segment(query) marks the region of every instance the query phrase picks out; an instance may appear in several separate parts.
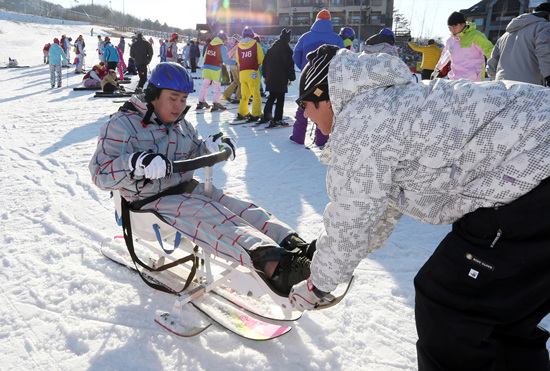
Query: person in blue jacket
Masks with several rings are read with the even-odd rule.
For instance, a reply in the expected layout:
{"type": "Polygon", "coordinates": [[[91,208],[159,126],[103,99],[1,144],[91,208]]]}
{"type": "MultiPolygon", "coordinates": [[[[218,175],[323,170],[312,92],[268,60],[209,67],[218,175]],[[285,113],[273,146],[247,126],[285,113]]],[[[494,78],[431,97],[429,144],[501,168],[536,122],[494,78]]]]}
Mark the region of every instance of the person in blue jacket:
{"type": "Polygon", "coordinates": [[[104,43],[105,42],[103,54],[104,61],[107,67],[107,70],[117,70],[118,64],[120,61],[120,59],[117,51],[110,41],[110,37],[105,37],[104,43]]]}
{"type": "Polygon", "coordinates": [[[61,71],[62,61],[68,61],[68,58],[62,49],[60,45],[59,39],[55,38],[54,43],[50,45],[49,54],[50,76],[51,88],[55,88],[55,83],[57,80],[57,87],[61,89],[62,83],[62,75],[61,71]]]}
{"type": "MultiPolygon", "coordinates": [[[[331,15],[328,10],[324,9],[317,14],[315,23],[312,26],[310,31],[301,36],[294,50],[293,59],[297,67],[301,70],[305,67],[308,62],[306,57],[308,53],[313,51],[324,44],[334,45],[344,49],[344,44],[342,38],[333,31],[333,24],[331,20],[331,15]]],[[[304,109],[298,108],[296,112],[295,121],[293,128],[293,133],[290,139],[299,144],[304,144],[308,121],[307,117],[304,117],[304,109]]],[[[328,135],[324,135],[318,128],[316,130],[315,145],[322,147],[328,139],[328,135]]]]}

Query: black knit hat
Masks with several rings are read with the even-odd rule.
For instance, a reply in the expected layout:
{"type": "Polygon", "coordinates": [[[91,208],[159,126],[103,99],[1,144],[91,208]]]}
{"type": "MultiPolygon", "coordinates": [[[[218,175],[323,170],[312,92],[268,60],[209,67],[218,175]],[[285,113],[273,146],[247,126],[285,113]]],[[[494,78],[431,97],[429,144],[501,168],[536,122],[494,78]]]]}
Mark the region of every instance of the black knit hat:
{"type": "Polygon", "coordinates": [[[454,12],[449,16],[448,21],[448,25],[450,26],[459,25],[457,24],[467,23],[463,14],[459,12],[454,12]]]}
{"type": "Polygon", "coordinates": [[[306,101],[324,101],[329,99],[328,88],[328,71],[330,62],[339,50],[337,46],[326,44],[324,44],[314,51],[308,53],[306,57],[309,61],[302,71],[300,78],[299,87],[300,99],[306,101]]]}
{"type": "Polygon", "coordinates": [[[292,31],[291,29],[287,30],[284,28],[283,28],[279,37],[280,40],[287,43],[290,43],[290,39],[292,31]]]}

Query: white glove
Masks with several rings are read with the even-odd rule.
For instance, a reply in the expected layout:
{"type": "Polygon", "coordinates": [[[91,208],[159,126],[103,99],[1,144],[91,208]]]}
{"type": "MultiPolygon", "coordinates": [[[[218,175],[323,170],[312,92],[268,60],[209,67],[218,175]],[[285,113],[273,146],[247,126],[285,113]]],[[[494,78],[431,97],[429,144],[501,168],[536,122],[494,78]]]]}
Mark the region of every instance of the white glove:
{"type": "Polygon", "coordinates": [[[312,310],[319,306],[323,300],[327,293],[319,290],[312,284],[310,282],[309,277],[308,279],[297,284],[292,287],[289,296],[290,303],[293,309],[301,311],[308,310],[312,310]]]}
{"type": "Polygon", "coordinates": [[[439,76],[440,70],[436,69],[435,68],[430,77],[430,80],[434,80],[435,79],[439,76]]]}
{"type": "Polygon", "coordinates": [[[209,153],[216,153],[221,151],[224,147],[230,148],[231,152],[229,159],[232,161],[234,160],[236,155],[235,153],[236,141],[229,137],[225,136],[221,132],[210,136],[205,140],[205,144],[207,148],[209,153]]]}
{"type": "Polygon", "coordinates": [[[164,155],[147,152],[136,152],[131,155],[129,159],[129,167],[132,171],[131,176],[138,178],[144,177],[148,179],[156,179],[168,177],[172,174],[172,163],[164,155]]]}

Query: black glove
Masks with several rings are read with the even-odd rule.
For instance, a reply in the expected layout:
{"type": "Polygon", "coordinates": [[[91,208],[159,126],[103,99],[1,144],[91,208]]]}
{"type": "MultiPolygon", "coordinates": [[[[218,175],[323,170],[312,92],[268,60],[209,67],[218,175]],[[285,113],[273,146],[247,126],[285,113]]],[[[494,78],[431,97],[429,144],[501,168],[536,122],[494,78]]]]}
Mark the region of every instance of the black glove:
{"type": "Polygon", "coordinates": [[[171,161],[161,154],[157,154],[150,152],[136,152],[131,155],[129,159],[129,166],[131,170],[130,174],[132,178],[137,177],[139,178],[144,177],[148,179],[157,179],[171,176],[172,172],[172,165],[171,161]]]}
{"type": "Polygon", "coordinates": [[[548,77],[547,75],[544,79],[545,81],[545,85],[548,87],[550,87],[550,75],[548,77]]]}

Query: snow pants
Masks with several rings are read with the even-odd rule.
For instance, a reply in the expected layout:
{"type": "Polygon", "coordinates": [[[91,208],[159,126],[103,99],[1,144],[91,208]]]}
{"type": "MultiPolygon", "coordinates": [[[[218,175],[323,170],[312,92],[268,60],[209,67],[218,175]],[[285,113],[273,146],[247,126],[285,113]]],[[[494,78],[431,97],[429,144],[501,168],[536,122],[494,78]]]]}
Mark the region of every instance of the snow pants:
{"type": "Polygon", "coordinates": [[[545,346],[550,334],[537,325],[550,311],[550,220],[548,216],[550,208],[550,179],[546,179],[535,189],[506,206],[478,209],[453,224],[453,228],[419,272],[415,278],[416,300],[416,321],[419,340],[417,345],[419,371],[435,370],[456,371],[477,370],[482,371],[499,370],[550,371],[549,354],[545,346]]]}
{"type": "MultiPolygon", "coordinates": [[[[308,119],[304,115],[304,111],[302,108],[298,108],[296,112],[295,119],[296,119],[293,128],[292,140],[299,144],[304,144],[308,123],[308,119]]],[[[316,126],[315,143],[318,146],[324,146],[328,140],[329,136],[323,134],[316,126]]]]}
{"type": "Polygon", "coordinates": [[[83,68],[84,58],[84,54],[77,54],[76,56],[77,60],[75,70],[75,72],[81,73],[83,68]]]}
{"type": "Polygon", "coordinates": [[[101,82],[93,79],[94,78],[87,78],[89,79],[85,79],[83,83],[85,87],[99,87],[101,86],[101,82]]]}
{"type": "Polygon", "coordinates": [[[268,118],[272,118],[276,121],[281,121],[283,118],[284,107],[285,93],[269,92],[269,96],[264,106],[264,117],[268,118]],[[272,113],[272,109],[275,102],[275,113],[273,117],[272,113]]]}
{"type": "Polygon", "coordinates": [[[147,81],[147,64],[142,64],[144,65],[137,65],[137,70],[139,77],[139,81],[137,87],[142,89],[147,81]]]}
{"type": "Polygon", "coordinates": [[[54,64],[50,64],[50,78],[51,86],[54,87],[57,80],[57,86],[60,87],[62,86],[62,66],[60,65],[54,64]]]}
{"type": "Polygon", "coordinates": [[[216,81],[206,78],[203,79],[203,84],[199,94],[199,101],[202,102],[206,102],[206,96],[210,85],[213,85],[213,102],[216,103],[220,103],[221,93],[221,83],[218,81],[216,81]]]}
{"type": "Polygon", "coordinates": [[[241,90],[239,76],[239,67],[236,65],[235,65],[230,66],[230,70],[232,81],[230,85],[225,89],[224,94],[225,98],[229,101],[230,100],[233,93],[235,93],[235,99],[240,100],[241,98],[241,90]]]}
{"type": "Polygon", "coordinates": [[[239,78],[241,85],[241,98],[238,110],[238,113],[243,116],[247,116],[250,112],[248,107],[250,96],[254,97],[253,98],[251,115],[255,117],[260,117],[262,113],[261,109],[262,107],[262,100],[260,92],[260,75],[258,70],[255,71],[251,70],[244,70],[239,72],[239,78]]]}
{"type": "Polygon", "coordinates": [[[261,269],[269,261],[278,261],[286,250],[278,244],[288,236],[295,232],[291,227],[279,220],[262,208],[248,201],[242,200],[222,190],[214,188],[212,198],[204,195],[204,184],[200,183],[196,187],[193,192],[163,197],[146,205],[141,209],[153,209],[163,216],[166,222],[174,226],[182,235],[203,248],[210,249],[211,253],[228,260],[237,262],[250,268],[254,268],[252,261],[261,269]]]}

